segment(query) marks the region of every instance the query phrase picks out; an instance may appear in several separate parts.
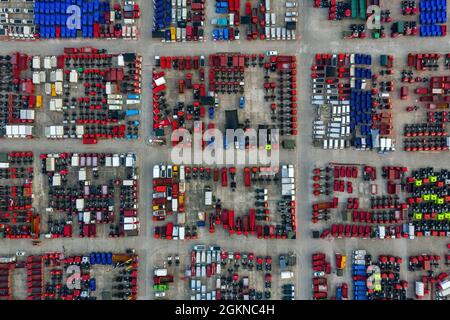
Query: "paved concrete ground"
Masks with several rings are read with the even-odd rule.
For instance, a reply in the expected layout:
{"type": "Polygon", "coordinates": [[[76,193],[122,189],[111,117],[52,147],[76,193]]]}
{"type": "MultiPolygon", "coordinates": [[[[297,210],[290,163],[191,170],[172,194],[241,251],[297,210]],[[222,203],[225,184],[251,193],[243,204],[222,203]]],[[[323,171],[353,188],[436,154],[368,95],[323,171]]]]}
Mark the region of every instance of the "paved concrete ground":
{"type": "MultiPolygon", "coordinates": [[[[0,46],[0,55],[16,50],[39,54],[54,54],[69,46],[91,46],[102,47],[112,51],[136,51],[144,56],[144,106],[142,114],[142,139],[134,142],[102,142],[96,146],[84,146],[78,141],[49,141],[41,138],[30,141],[2,140],[0,144],[1,151],[16,150],[30,150],[36,153],[65,151],[92,152],[137,152],[141,172],[141,188],[140,203],[142,228],[140,237],[113,240],[103,239],[62,239],[46,241],[39,247],[32,247],[29,241],[0,241],[1,254],[12,253],[19,249],[24,249],[31,253],[66,249],[67,254],[95,250],[120,251],[132,247],[138,250],[141,262],[139,273],[140,280],[139,299],[148,299],[152,298],[151,283],[151,274],[154,263],[154,256],[186,252],[196,243],[217,244],[230,249],[251,250],[262,254],[266,252],[274,256],[293,249],[299,255],[297,273],[298,299],[311,299],[311,279],[310,254],[317,249],[331,254],[336,251],[350,253],[353,248],[367,248],[374,256],[379,253],[398,254],[405,258],[409,255],[427,251],[444,252],[445,239],[429,239],[381,241],[365,240],[338,240],[332,241],[312,240],[310,217],[311,199],[310,172],[313,167],[331,159],[337,162],[351,162],[368,163],[378,166],[385,164],[400,164],[411,166],[435,165],[450,168],[450,161],[447,153],[430,154],[426,153],[409,154],[399,150],[392,155],[382,156],[372,153],[353,151],[328,151],[312,149],[311,129],[315,110],[310,104],[310,84],[309,71],[314,54],[318,52],[365,52],[377,55],[381,53],[393,54],[398,61],[404,60],[408,51],[442,51],[449,46],[448,38],[437,39],[401,38],[395,40],[383,39],[375,41],[368,40],[341,41],[341,30],[326,20],[326,11],[313,9],[310,1],[300,1],[300,37],[294,42],[253,42],[239,41],[228,43],[184,43],[167,45],[154,41],[149,37],[152,20],[152,1],[142,1],[141,39],[137,41],[52,41],[29,43],[10,43],[0,46]],[[282,159],[298,162],[298,239],[294,241],[257,241],[251,239],[220,237],[193,242],[155,241],[151,236],[151,222],[149,210],[152,166],[167,159],[167,150],[147,147],[144,141],[151,129],[150,85],[152,64],[154,55],[208,54],[223,51],[251,53],[277,50],[283,53],[297,55],[299,63],[298,82],[300,86],[300,132],[297,152],[283,153],[282,159]]],[[[400,126],[403,120],[396,116],[394,126],[400,126]]],[[[402,130],[397,130],[397,139],[399,143],[402,130]]]]}

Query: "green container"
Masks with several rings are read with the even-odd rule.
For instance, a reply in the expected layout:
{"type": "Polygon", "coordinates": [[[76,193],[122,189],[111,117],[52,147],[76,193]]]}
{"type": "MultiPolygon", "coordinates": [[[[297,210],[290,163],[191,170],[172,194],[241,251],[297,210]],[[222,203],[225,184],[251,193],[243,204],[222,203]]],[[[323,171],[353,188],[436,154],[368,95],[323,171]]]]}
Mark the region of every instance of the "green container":
{"type": "Polygon", "coordinates": [[[367,12],[366,14],[367,9],[366,4],[366,0],[360,0],[359,3],[360,19],[361,19],[365,20],[367,16],[367,12]]]}
{"type": "Polygon", "coordinates": [[[0,162],[9,162],[8,157],[8,153],[0,153],[0,162]]]}
{"type": "Polygon", "coordinates": [[[284,140],[282,143],[282,147],[285,149],[291,150],[296,148],[296,141],[294,140],[284,140]]]}
{"type": "Polygon", "coordinates": [[[157,291],[167,291],[169,288],[170,287],[166,284],[155,284],[153,287],[154,290],[157,291]]]}
{"type": "Polygon", "coordinates": [[[342,217],[342,221],[347,222],[345,221],[349,221],[349,215],[352,214],[348,211],[344,211],[346,210],[342,211],[341,215],[342,217]]]}
{"type": "Polygon", "coordinates": [[[165,133],[164,134],[164,129],[160,128],[155,130],[154,131],[154,135],[157,137],[164,137],[165,133]]]}
{"type": "Polygon", "coordinates": [[[399,21],[394,23],[393,28],[394,32],[403,34],[404,30],[404,21],[399,21]]]}
{"type": "Polygon", "coordinates": [[[358,12],[358,0],[352,0],[351,3],[351,8],[352,18],[355,19],[357,18],[358,12]]]}

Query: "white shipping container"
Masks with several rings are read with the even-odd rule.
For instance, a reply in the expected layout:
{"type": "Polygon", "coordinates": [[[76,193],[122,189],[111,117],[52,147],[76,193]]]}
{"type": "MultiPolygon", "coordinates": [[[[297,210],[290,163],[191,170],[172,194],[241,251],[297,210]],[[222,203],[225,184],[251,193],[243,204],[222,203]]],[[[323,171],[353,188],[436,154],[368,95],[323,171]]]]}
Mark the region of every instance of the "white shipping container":
{"type": "Polygon", "coordinates": [[[76,202],[76,207],[78,211],[83,211],[84,209],[85,204],[84,203],[84,199],[77,199],[76,202]]]}
{"type": "Polygon", "coordinates": [[[41,60],[39,56],[34,56],[32,61],[32,65],[33,69],[40,69],[41,67],[41,60]]]}
{"type": "Polygon", "coordinates": [[[33,84],[40,84],[40,73],[38,72],[34,72],[32,78],[33,84]]]}
{"type": "Polygon", "coordinates": [[[78,138],[81,138],[84,134],[84,126],[80,125],[77,125],[76,128],[76,134],[78,138]]]}
{"type": "Polygon", "coordinates": [[[186,221],[186,213],[182,212],[181,214],[181,212],[177,214],[177,224],[182,225],[184,225],[186,221]]]}
{"type": "Polygon", "coordinates": [[[122,54],[121,54],[119,55],[118,56],[118,66],[125,66],[125,63],[124,58],[122,54]]]}
{"type": "Polygon", "coordinates": [[[280,277],[281,275],[281,279],[290,279],[294,277],[294,273],[291,271],[282,271],[280,277]]]}
{"type": "Polygon", "coordinates": [[[56,94],[58,95],[62,95],[63,91],[63,86],[62,82],[56,82],[55,85],[56,94]]]}
{"type": "Polygon", "coordinates": [[[76,70],[72,70],[70,73],[69,80],[70,83],[77,83],[78,81],[78,72],[76,70]]]}
{"type": "Polygon", "coordinates": [[[449,281],[448,279],[440,283],[441,290],[445,290],[450,288],[450,279],[449,281]]]}
{"type": "Polygon", "coordinates": [[[57,69],[55,73],[56,79],[56,81],[61,82],[63,82],[64,78],[63,79],[64,75],[63,70],[61,69],[57,69]]]}
{"type": "Polygon", "coordinates": [[[34,120],[35,118],[35,114],[34,110],[27,109],[23,109],[21,110],[20,111],[20,119],[25,120],[34,120]]]}
{"type": "Polygon", "coordinates": [[[384,226],[380,226],[379,229],[379,237],[380,239],[384,239],[385,237],[385,228],[384,226]]]}
{"type": "Polygon", "coordinates": [[[134,184],[134,180],[124,180],[123,182],[123,186],[133,186],[134,184]]]}
{"type": "Polygon", "coordinates": [[[136,224],[124,224],[124,231],[129,231],[138,230],[138,225],[136,224]]]}
{"type": "Polygon", "coordinates": [[[90,212],[84,212],[83,215],[83,221],[85,224],[89,224],[91,220],[91,216],[90,212]]]}
{"type": "MultiPolygon", "coordinates": [[[[341,133],[331,132],[329,133],[329,137],[335,139],[340,138],[340,134],[341,133]]],[[[334,147],[333,146],[331,143],[330,148],[330,149],[334,147]]]]}
{"type": "Polygon", "coordinates": [[[63,105],[63,100],[61,99],[51,99],[49,103],[50,112],[51,111],[62,111],[63,105]]]}
{"type": "Polygon", "coordinates": [[[167,276],[168,274],[168,273],[167,269],[159,268],[161,269],[158,269],[154,270],[154,275],[157,276],[167,276]]]}
{"type": "Polygon", "coordinates": [[[125,167],[134,167],[135,163],[135,159],[134,154],[127,154],[126,158],[125,159],[125,167]]]}
{"type": "Polygon", "coordinates": [[[131,99],[127,99],[126,101],[126,105],[135,105],[140,103],[140,100],[131,99]]]}
{"type": "Polygon", "coordinates": [[[119,167],[120,165],[120,157],[117,155],[113,155],[112,162],[112,167],[119,167]]]}
{"type": "Polygon", "coordinates": [[[40,81],[41,83],[45,83],[47,78],[46,73],[45,71],[40,71],[39,73],[40,81]]]}
{"type": "Polygon", "coordinates": [[[57,57],[55,56],[51,56],[50,61],[51,65],[51,69],[52,67],[53,69],[57,67],[57,57]]]}
{"type": "Polygon", "coordinates": [[[0,168],[5,169],[9,168],[10,165],[9,162],[4,163],[6,162],[1,162],[0,164],[0,168]]]}
{"type": "Polygon", "coordinates": [[[44,69],[49,69],[47,70],[51,69],[51,62],[50,57],[45,57],[44,60],[44,69]]]}
{"type": "Polygon", "coordinates": [[[288,165],[288,176],[289,178],[293,178],[295,177],[294,172],[294,166],[292,165],[288,165]]]}
{"type": "Polygon", "coordinates": [[[441,88],[433,88],[432,90],[432,94],[441,94],[443,93],[443,89],[441,88]]]}
{"type": "Polygon", "coordinates": [[[184,182],[185,180],[185,168],[182,164],[182,166],[180,166],[180,173],[179,171],[180,176],[180,178],[179,176],[181,182],[184,182]]]}
{"type": "Polygon", "coordinates": [[[74,167],[78,167],[79,165],[79,158],[78,154],[74,154],[71,159],[71,166],[74,167]]]}
{"type": "Polygon", "coordinates": [[[440,291],[438,291],[438,295],[440,295],[442,297],[446,297],[450,295],[450,288],[447,288],[447,289],[440,291]]]}
{"type": "Polygon", "coordinates": [[[55,174],[53,177],[52,182],[52,186],[60,186],[61,184],[61,176],[59,174],[55,174]]]}
{"type": "Polygon", "coordinates": [[[166,81],[164,77],[161,77],[155,80],[155,86],[157,87],[163,85],[167,84],[166,83],[166,81]]]}
{"type": "Polygon", "coordinates": [[[107,102],[108,105],[120,105],[122,104],[122,100],[110,99],[108,99],[107,102]]]}
{"type": "Polygon", "coordinates": [[[179,228],[178,226],[174,226],[173,229],[172,236],[174,240],[178,240],[179,228]]]}
{"type": "Polygon", "coordinates": [[[49,83],[45,83],[44,90],[45,88],[45,93],[48,95],[52,94],[51,93],[51,84],[49,83]]]}
{"type": "Polygon", "coordinates": [[[135,217],[125,217],[124,219],[124,223],[127,224],[134,224],[138,223],[138,219],[135,217]]]}
{"type": "Polygon", "coordinates": [[[185,227],[181,227],[180,225],[179,230],[179,240],[184,240],[185,238],[185,227]]]}
{"type": "Polygon", "coordinates": [[[212,192],[211,190],[207,190],[206,192],[205,190],[205,206],[211,206],[212,204],[212,192]]]}
{"type": "Polygon", "coordinates": [[[339,140],[338,139],[334,139],[334,148],[336,151],[339,147],[339,140]]]}
{"type": "Polygon", "coordinates": [[[177,211],[178,213],[178,199],[176,198],[174,199],[172,199],[172,211],[176,213],[177,211]]]}
{"type": "Polygon", "coordinates": [[[153,178],[156,179],[160,178],[160,169],[159,165],[154,165],[153,170],[153,178]]]}
{"type": "Polygon", "coordinates": [[[80,169],[78,176],[79,177],[79,181],[86,181],[86,170],[87,169],[84,168],[80,169]]]}

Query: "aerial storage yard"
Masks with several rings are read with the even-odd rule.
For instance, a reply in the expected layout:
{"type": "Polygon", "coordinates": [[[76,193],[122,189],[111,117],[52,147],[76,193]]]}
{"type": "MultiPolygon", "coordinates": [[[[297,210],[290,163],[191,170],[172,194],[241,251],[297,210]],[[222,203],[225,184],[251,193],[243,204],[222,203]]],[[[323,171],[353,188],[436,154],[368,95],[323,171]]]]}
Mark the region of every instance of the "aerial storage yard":
{"type": "Polygon", "coordinates": [[[450,175],[448,122],[450,118],[450,57],[447,35],[447,2],[443,0],[380,1],[370,0],[134,0],[0,0],[0,300],[408,300],[447,300],[450,295],[450,175]]]}

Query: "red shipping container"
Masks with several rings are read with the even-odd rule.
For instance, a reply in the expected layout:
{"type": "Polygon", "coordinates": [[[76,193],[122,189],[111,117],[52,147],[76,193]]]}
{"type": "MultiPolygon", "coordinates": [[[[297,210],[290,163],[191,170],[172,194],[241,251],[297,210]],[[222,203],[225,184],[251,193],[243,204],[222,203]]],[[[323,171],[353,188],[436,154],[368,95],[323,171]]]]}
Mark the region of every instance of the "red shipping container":
{"type": "Polygon", "coordinates": [[[235,5],[234,0],[230,0],[228,1],[229,3],[229,12],[234,12],[235,10],[235,5]]]}
{"type": "Polygon", "coordinates": [[[168,223],[166,230],[166,237],[169,241],[170,240],[172,239],[173,227],[173,223],[168,223]]]}
{"type": "Polygon", "coordinates": [[[240,13],[238,12],[236,12],[234,16],[234,24],[235,26],[239,26],[240,24],[240,13]]]}
{"type": "Polygon", "coordinates": [[[228,211],[227,209],[223,209],[221,214],[221,218],[223,226],[224,229],[228,229],[229,225],[228,211]]]}
{"type": "Polygon", "coordinates": [[[204,4],[202,3],[195,3],[195,2],[191,4],[191,6],[192,10],[196,11],[200,11],[204,9],[204,4]]]}
{"type": "Polygon", "coordinates": [[[251,210],[250,208],[250,218],[249,216],[250,227],[249,225],[250,234],[254,234],[255,232],[255,225],[256,221],[255,210],[253,207],[251,210]]]}
{"type": "Polygon", "coordinates": [[[238,67],[239,65],[239,57],[238,55],[234,55],[233,58],[233,65],[234,67],[238,67]]]}
{"type": "Polygon", "coordinates": [[[100,24],[98,23],[94,23],[93,28],[93,33],[95,38],[101,37],[100,36],[100,24]]]}
{"type": "Polygon", "coordinates": [[[251,5],[250,1],[247,1],[245,5],[245,14],[248,16],[252,15],[251,14],[251,5]]]}
{"type": "Polygon", "coordinates": [[[228,213],[229,230],[230,235],[231,234],[234,234],[235,230],[234,231],[235,222],[234,217],[235,217],[233,209],[232,211],[231,209],[228,213]]]}
{"type": "Polygon", "coordinates": [[[234,0],[234,4],[235,10],[238,14],[240,11],[240,0],[234,0]]]}
{"type": "Polygon", "coordinates": [[[186,37],[188,41],[192,40],[192,35],[193,27],[189,25],[189,26],[186,27],[186,37]]]}
{"type": "Polygon", "coordinates": [[[117,81],[122,81],[124,78],[124,73],[123,69],[117,69],[117,81]]]}

